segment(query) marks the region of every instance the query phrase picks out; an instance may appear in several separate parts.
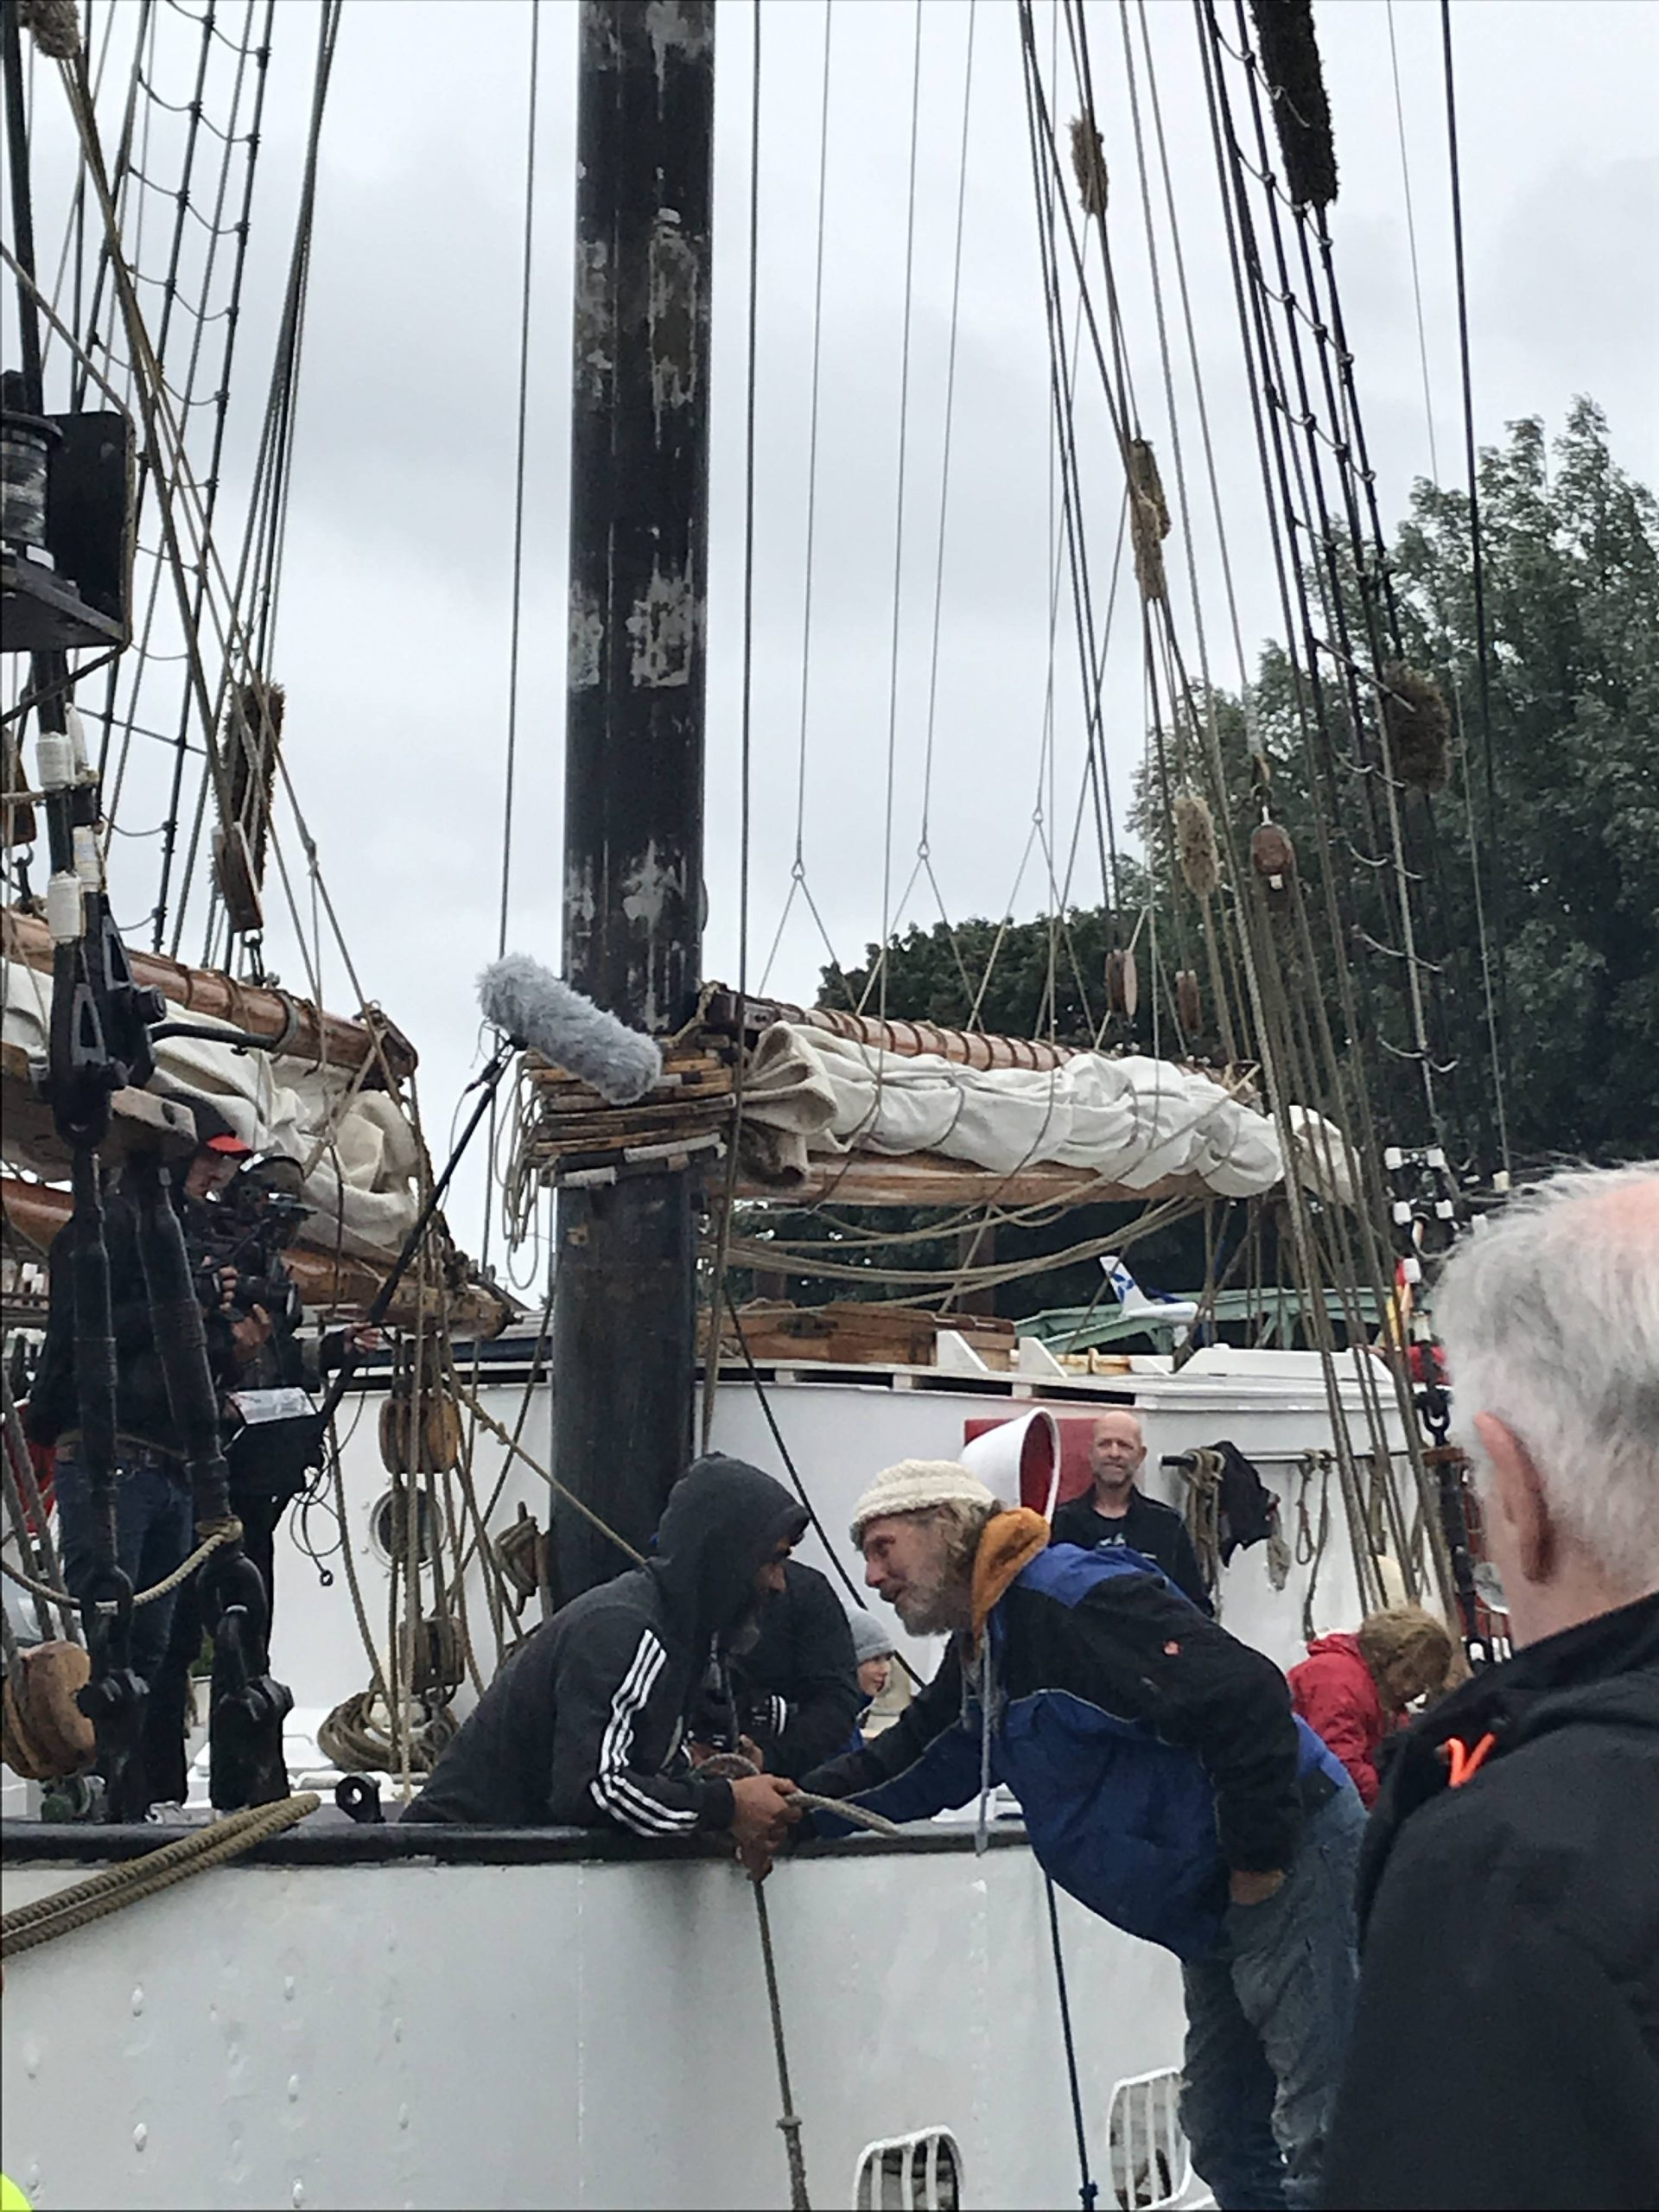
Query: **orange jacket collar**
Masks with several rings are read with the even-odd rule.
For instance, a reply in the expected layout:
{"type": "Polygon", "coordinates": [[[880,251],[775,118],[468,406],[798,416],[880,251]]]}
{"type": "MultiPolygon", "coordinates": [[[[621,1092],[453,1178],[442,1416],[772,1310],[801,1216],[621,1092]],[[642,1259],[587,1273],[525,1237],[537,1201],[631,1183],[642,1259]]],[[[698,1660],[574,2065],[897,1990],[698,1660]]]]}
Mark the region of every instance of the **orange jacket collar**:
{"type": "Polygon", "coordinates": [[[971,1645],[976,1649],[988,1615],[1020,1572],[1049,1543],[1050,1526],[1044,1517],[1030,1509],[1019,1508],[997,1513],[987,1523],[976,1552],[973,1571],[971,1645]]]}

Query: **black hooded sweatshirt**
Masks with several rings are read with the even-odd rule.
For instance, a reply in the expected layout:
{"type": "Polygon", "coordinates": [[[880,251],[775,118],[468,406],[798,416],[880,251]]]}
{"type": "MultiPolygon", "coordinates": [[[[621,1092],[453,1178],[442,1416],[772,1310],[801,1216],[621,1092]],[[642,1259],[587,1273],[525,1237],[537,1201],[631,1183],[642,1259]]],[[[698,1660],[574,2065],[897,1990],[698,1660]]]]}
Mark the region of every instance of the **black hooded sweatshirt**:
{"type": "Polygon", "coordinates": [[[857,1665],[848,1616],[824,1575],[791,1559],[785,1566],[784,1591],[766,1600],[760,1611],[759,1636],[751,1649],[734,1659],[728,1672],[739,1725],[762,1749],[767,1771],[788,1777],[806,1772],[845,1747],[865,1702],[857,1681],[857,1665]]]}
{"type": "Polygon", "coordinates": [[[1466,1683],[1401,1738],[1363,1847],[1358,1898],[1363,1946],[1357,2013],[1325,2176],[1324,2202],[1345,2208],[1649,2208],[1659,2204],[1659,1596],[1652,1596],[1541,1641],[1466,1683]]]}
{"type": "Polygon", "coordinates": [[[489,1826],[618,1825],[649,1838],[728,1828],[734,1807],[730,1783],[694,1772],[681,1751],[684,1709],[712,1648],[728,1642],[753,1614],[755,1575],[781,1541],[797,1541],[807,1523],[804,1510],[775,1479],[741,1460],[714,1455],[697,1460],[671,1491],[652,1560],[573,1599],[531,1636],[489,1688],[403,1819],[489,1826]]]}

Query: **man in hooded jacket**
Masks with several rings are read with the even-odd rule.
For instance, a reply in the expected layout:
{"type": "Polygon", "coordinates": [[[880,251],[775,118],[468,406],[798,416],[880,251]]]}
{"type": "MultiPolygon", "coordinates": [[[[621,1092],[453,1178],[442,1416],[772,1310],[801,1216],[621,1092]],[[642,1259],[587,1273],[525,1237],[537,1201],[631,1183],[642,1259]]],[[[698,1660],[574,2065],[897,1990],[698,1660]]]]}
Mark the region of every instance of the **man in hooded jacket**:
{"type": "Polygon", "coordinates": [[[753,1648],[734,1656],[730,1668],[716,1669],[713,1694],[702,1700],[691,1719],[698,1733],[735,1721],[738,1734],[757,1748],[766,1770],[801,1774],[843,1747],[861,1706],[855,1662],[847,1615],[824,1575],[792,1559],[785,1563],[782,1593],[766,1599],[753,1648]]]}
{"type": "Polygon", "coordinates": [[[573,1599],[536,1631],[497,1677],[403,1816],[406,1820],[493,1826],[617,1825],[649,1839],[724,1832],[758,1868],[799,1813],[789,1802],[793,1783],[769,1773],[730,1780],[694,1770],[683,1751],[687,1704],[712,1652],[729,1653],[753,1639],[762,1601],[782,1589],[784,1561],[808,1524],[804,1510],[773,1478],[743,1461],[713,1454],[697,1460],[671,1491],[652,1559],[573,1599]]]}

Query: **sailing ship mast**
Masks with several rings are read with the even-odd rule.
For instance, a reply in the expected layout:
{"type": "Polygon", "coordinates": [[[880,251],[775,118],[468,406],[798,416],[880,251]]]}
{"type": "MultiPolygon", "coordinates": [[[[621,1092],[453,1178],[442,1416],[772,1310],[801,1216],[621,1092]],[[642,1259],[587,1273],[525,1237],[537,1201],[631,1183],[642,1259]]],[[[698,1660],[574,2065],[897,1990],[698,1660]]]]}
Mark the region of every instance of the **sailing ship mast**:
{"type": "MultiPolygon", "coordinates": [[[[582,0],[580,9],[563,913],[565,974],[573,984],[633,1026],[662,1037],[693,1014],[700,979],[708,524],[709,301],[714,103],[714,0],[582,0]]],[[[563,1188],[558,1198],[553,1344],[553,1476],[633,1543],[643,1547],[690,1451],[696,1232],[690,1176],[658,1170],[596,1188],[563,1188]]],[[[617,1572],[615,1548],[575,1511],[560,1506],[554,1582],[561,1600],[617,1572]]]]}

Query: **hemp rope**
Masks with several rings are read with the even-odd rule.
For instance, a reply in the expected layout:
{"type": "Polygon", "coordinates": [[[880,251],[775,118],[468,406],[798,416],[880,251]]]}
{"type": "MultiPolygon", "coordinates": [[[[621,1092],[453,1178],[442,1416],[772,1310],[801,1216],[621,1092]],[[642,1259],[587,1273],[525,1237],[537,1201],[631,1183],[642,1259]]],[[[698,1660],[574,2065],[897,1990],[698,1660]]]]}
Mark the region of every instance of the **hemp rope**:
{"type": "Polygon", "coordinates": [[[821,1811],[874,1833],[890,1838],[902,1838],[903,1829],[886,1817],[852,1802],[842,1801],[799,1789],[791,1791],[786,1802],[808,1811],[821,1811]]]}
{"type": "Polygon", "coordinates": [[[196,1873],[229,1861],[294,1825],[318,1808],[321,1800],[316,1793],[307,1792],[265,1805],[245,1808],[130,1862],[108,1869],[77,1885],[5,1914],[0,1923],[0,1956],[10,1959],[95,1922],[196,1873]]]}
{"type": "MultiPolygon", "coordinates": [[[[131,1603],[135,1609],[149,1605],[174,1593],[215,1550],[243,1533],[240,1521],[232,1521],[215,1528],[200,1546],[164,1580],[133,1597],[131,1603]]],[[[55,1588],[32,1577],[0,1557],[0,1573],[35,1595],[66,1611],[79,1612],[79,1605],[66,1590],[55,1588]]],[[[118,1609],[114,1600],[101,1600],[97,1609],[101,1615],[113,1615],[118,1609]]]]}
{"type": "Polygon", "coordinates": [[[775,2059],[783,2113],[776,2124],[785,2138],[789,2167],[791,2212],[810,2212],[801,2136],[802,2120],[794,2109],[768,1910],[761,1881],[752,1881],[760,1936],[775,2059]]]}

